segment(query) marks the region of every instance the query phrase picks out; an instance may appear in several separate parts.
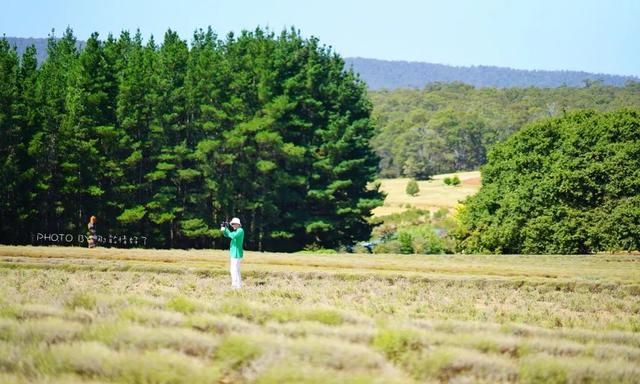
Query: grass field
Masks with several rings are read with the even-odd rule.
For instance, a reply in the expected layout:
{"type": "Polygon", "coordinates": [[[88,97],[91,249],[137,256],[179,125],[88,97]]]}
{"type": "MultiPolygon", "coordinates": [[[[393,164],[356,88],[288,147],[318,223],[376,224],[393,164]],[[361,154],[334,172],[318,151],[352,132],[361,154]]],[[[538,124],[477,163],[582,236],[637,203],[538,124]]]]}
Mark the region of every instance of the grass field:
{"type": "Polygon", "coordinates": [[[0,246],[0,383],[118,382],[123,383],[394,383],[428,382],[485,383],[589,383],[593,382],[640,383],[640,255],[548,256],[496,256],[440,255],[436,256],[275,254],[247,252],[243,266],[244,289],[231,291],[225,251],[176,251],[0,246]]]}
{"type": "Polygon", "coordinates": [[[452,177],[454,174],[446,174],[434,176],[432,180],[424,181],[418,181],[420,192],[415,196],[411,196],[406,193],[406,186],[410,179],[406,178],[384,179],[380,179],[381,185],[381,190],[387,193],[384,205],[374,210],[374,216],[379,217],[404,211],[408,205],[422,209],[427,209],[434,212],[442,208],[449,209],[453,208],[462,200],[468,196],[476,193],[480,187],[480,171],[462,172],[456,174],[462,182],[457,186],[446,186],[443,181],[445,177],[452,177]]]}

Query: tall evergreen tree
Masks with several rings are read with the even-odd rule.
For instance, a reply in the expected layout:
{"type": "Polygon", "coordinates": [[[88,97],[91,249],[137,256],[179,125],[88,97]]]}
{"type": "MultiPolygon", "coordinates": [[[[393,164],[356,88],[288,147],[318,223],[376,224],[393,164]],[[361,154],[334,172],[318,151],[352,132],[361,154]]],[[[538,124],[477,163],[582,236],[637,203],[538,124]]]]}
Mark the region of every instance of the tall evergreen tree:
{"type": "Polygon", "coordinates": [[[40,130],[41,118],[37,101],[37,88],[39,72],[37,66],[37,54],[35,46],[28,46],[25,51],[20,64],[19,81],[19,96],[14,123],[20,131],[20,142],[17,148],[18,167],[20,174],[17,179],[17,194],[12,201],[18,215],[17,221],[12,226],[7,234],[7,238],[14,238],[21,243],[31,241],[31,235],[35,234],[38,226],[32,218],[38,216],[35,207],[35,202],[33,198],[35,181],[37,176],[34,168],[35,160],[29,153],[29,146],[34,136],[40,130]]]}
{"type": "Polygon", "coordinates": [[[156,62],[156,46],[152,37],[144,47],[141,33],[138,31],[132,40],[127,33],[121,35],[123,58],[122,67],[119,78],[119,90],[117,100],[117,113],[118,125],[125,132],[122,141],[128,144],[129,154],[121,165],[124,172],[124,181],[117,189],[121,195],[121,213],[117,219],[128,233],[142,236],[146,235],[152,240],[152,244],[158,246],[165,245],[161,231],[150,224],[146,204],[152,193],[150,185],[151,180],[145,176],[153,171],[163,133],[154,120],[158,94],[157,79],[154,73],[156,62]]]}
{"type": "Polygon", "coordinates": [[[19,98],[19,62],[17,53],[15,48],[10,46],[6,38],[1,38],[0,43],[0,137],[3,137],[0,141],[0,234],[9,241],[17,241],[17,236],[15,229],[20,223],[18,206],[15,204],[20,194],[19,187],[19,179],[21,175],[20,160],[21,131],[17,118],[19,98]]]}
{"type": "Polygon", "coordinates": [[[206,32],[201,30],[195,32],[189,57],[188,69],[185,81],[187,89],[187,116],[189,127],[189,143],[193,143],[195,167],[202,177],[200,188],[192,191],[193,198],[198,201],[199,214],[192,217],[186,216],[182,224],[182,232],[185,237],[193,239],[201,245],[209,244],[212,240],[220,236],[220,232],[213,229],[217,226],[215,220],[223,220],[222,208],[230,206],[231,193],[224,193],[224,185],[229,184],[230,179],[221,177],[220,170],[221,165],[227,162],[229,155],[223,154],[222,135],[229,119],[225,111],[224,104],[228,101],[227,85],[230,77],[220,44],[213,30],[209,27],[206,32]]]}
{"type": "Polygon", "coordinates": [[[102,203],[104,197],[113,198],[113,184],[109,177],[113,174],[114,165],[109,156],[109,141],[115,130],[115,100],[112,96],[117,85],[115,81],[113,63],[109,63],[104,52],[104,45],[98,38],[98,33],[93,33],[79,56],[77,64],[73,69],[66,100],[66,114],[62,125],[67,156],[65,160],[66,168],[73,171],[73,176],[66,180],[67,206],[75,212],[74,227],[83,233],[86,222],[92,214],[100,218],[102,227],[108,228],[114,223],[112,210],[108,209],[109,205],[102,203]]]}
{"type": "Polygon", "coordinates": [[[66,112],[67,92],[74,69],[77,63],[78,53],[76,46],[76,40],[71,29],[67,28],[61,39],[56,39],[52,33],[48,45],[48,58],[43,64],[38,78],[36,99],[40,113],[40,129],[32,138],[29,145],[29,154],[35,161],[34,167],[35,173],[33,199],[36,215],[31,218],[39,231],[54,231],[58,233],[74,229],[75,217],[75,212],[67,209],[65,195],[69,195],[71,189],[77,186],[75,179],[78,175],[74,164],[65,162],[66,156],[65,149],[64,135],[61,129],[66,112]]]}
{"type": "Polygon", "coordinates": [[[155,116],[154,123],[158,128],[159,135],[154,135],[158,149],[156,153],[155,169],[144,177],[152,184],[153,192],[145,206],[151,222],[165,232],[166,246],[173,247],[179,244],[183,219],[192,219],[197,211],[199,201],[190,192],[197,189],[196,182],[201,182],[200,172],[194,168],[193,141],[190,132],[191,127],[188,123],[187,97],[185,81],[187,73],[189,53],[187,45],[175,32],[169,30],[165,35],[164,41],[158,52],[158,60],[155,69],[158,87],[157,105],[154,109],[155,116]]]}

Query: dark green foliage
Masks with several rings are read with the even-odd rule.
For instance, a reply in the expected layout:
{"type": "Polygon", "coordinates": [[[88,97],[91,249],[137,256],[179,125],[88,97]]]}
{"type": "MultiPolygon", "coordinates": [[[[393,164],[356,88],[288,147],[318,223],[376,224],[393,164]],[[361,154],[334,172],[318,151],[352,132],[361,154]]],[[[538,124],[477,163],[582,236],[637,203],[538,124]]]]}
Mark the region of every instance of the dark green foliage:
{"type": "Polygon", "coordinates": [[[457,186],[457,185],[461,184],[461,182],[460,178],[456,175],[454,175],[450,180],[450,184],[453,186],[457,186]]]}
{"type": "Polygon", "coordinates": [[[403,254],[413,254],[414,250],[412,244],[412,239],[413,241],[412,235],[408,232],[400,232],[398,235],[398,239],[400,243],[400,253],[403,254]]]}
{"type": "Polygon", "coordinates": [[[453,253],[455,249],[455,240],[449,235],[455,231],[457,224],[448,213],[448,209],[442,209],[431,215],[430,211],[415,208],[411,208],[403,212],[390,215],[384,217],[384,222],[373,230],[373,238],[376,242],[374,253],[403,253],[430,254],[453,253]]]}
{"type": "Polygon", "coordinates": [[[37,110],[37,122],[32,136],[28,139],[29,145],[28,153],[32,161],[31,168],[26,173],[33,172],[33,187],[24,192],[30,195],[31,211],[27,220],[31,225],[32,230],[46,228],[53,232],[63,233],[67,231],[79,231],[78,224],[81,213],[78,209],[78,192],[81,187],[81,175],[79,175],[79,161],[81,154],[75,151],[81,143],[81,133],[67,120],[72,113],[78,95],[69,91],[77,73],[78,55],[75,38],[68,28],[60,40],[50,37],[48,49],[48,58],[39,69],[36,82],[35,99],[37,110]]]}
{"type": "Polygon", "coordinates": [[[100,233],[146,236],[153,247],[190,247],[225,246],[216,224],[233,216],[241,217],[248,235],[244,245],[249,249],[296,250],[312,244],[324,248],[334,248],[369,238],[371,210],[382,203],[381,192],[368,186],[376,174],[378,160],[369,143],[374,131],[364,84],[352,73],[344,70],[344,60],[313,38],[304,40],[297,31],[285,31],[278,35],[259,29],[220,39],[211,30],[195,32],[191,47],[173,31],[167,31],[160,46],[151,38],[145,44],[139,31],[133,36],[126,32],[102,42],[94,33],[80,52],[70,29],[60,39],[50,38],[47,59],[37,69],[34,49],[27,51],[22,61],[4,39],[0,41],[0,76],[1,180],[0,232],[3,242],[28,243],[33,232],[84,234],[89,215],[97,215],[100,233]]]}
{"type": "Polygon", "coordinates": [[[414,196],[418,194],[420,190],[417,182],[415,179],[411,179],[407,184],[406,189],[406,193],[411,196],[414,196]]]}
{"type": "Polygon", "coordinates": [[[394,91],[369,91],[374,107],[374,115],[378,123],[378,132],[371,142],[380,159],[380,177],[407,177],[425,180],[436,174],[477,169],[486,162],[486,152],[496,143],[502,141],[528,123],[543,118],[560,116],[569,111],[588,108],[603,111],[611,111],[626,107],[640,108],[640,83],[629,83],[623,88],[607,86],[594,82],[583,88],[510,88],[506,89],[478,88],[459,83],[447,84],[431,84],[420,90],[399,89],[394,91]]]}
{"type": "Polygon", "coordinates": [[[2,39],[0,43],[0,233],[6,233],[11,241],[17,240],[12,227],[18,221],[19,213],[15,201],[20,197],[20,173],[21,163],[25,155],[25,148],[23,142],[23,120],[20,115],[20,72],[18,56],[15,49],[11,48],[6,40],[2,39]]]}
{"type": "Polygon", "coordinates": [[[482,188],[478,194],[468,199],[460,218],[463,227],[458,235],[461,249],[472,252],[519,253],[558,253],[569,254],[640,249],[640,112],[636,110],[622,110],[617,112],[605,113],[587,111],[568,114],[561,118],[547,119],[531,124],[491,151],[488,162],[482,169],[482,188]]]}

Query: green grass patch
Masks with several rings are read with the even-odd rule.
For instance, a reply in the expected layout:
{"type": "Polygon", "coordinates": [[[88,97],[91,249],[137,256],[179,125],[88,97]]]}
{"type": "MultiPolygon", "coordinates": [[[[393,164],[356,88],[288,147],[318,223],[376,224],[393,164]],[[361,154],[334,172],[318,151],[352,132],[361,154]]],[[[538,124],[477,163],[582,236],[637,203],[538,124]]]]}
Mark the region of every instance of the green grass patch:
{"type": "Polygon", "coordinates": [[[373,346],[384,353],[392,362],[401,362],[404,355],[412,351],[420,350],[422,346],[420,342],[420,336],[416,331],[407,329],[384,329],[377,334],[373,340],[373,346]]]}
{"type": "MultiPolygon", "coordinates": [[[[252,305],[246,301],[241,299],[236,299],[227,301],[222,304],[220,309],[221,313],[228,314],[235,317],[259,324],[263,324],[270,318],[269,315],[268,310],[262,308],[255,305],[252,305]]],[[[286,313],[280,313],[279,316],[286,316],[286,313]]]]}
{"type": "Polygon", "coordinates": [[[230,368],[228,369],[236,370],[240,367],[249,363],[253,359],[260,355],[262,350],[258,345],[249,338],[238,335],[230,335],[225,338],[218,347],[215,353],[215,357],[216,361],[222,362],[224,366],[230,368]]]}
{"type": "Polygon", "coordinates": [[[564,384],[568,382],[568,377],[567,370],[563,364],[556,358],[546,355],[537,355],[524,359],[521,364],[519,372],[520,382],[528,384],[564,384]]]}
{"type": "Polygon", "coordinates": [[[167,301],[167,308],[187,315],[196,312],[196,304],[187,298],[183,296],[177,296],[167,301]]]}
{"type": "Polygon", "coordinates": [[[344,319],[338,311],[330,309],[311,309],[313,310],[302,311],[302,319],[309,321],[316,321],[323,324],[334,326],[341,325],[344,323],[344,319]]]}
{"type": "Polygon", "coordinates": [[[64,303],[70,309],[83,308],[81,309],[94,310],[97,304],[97,299],[95,295],[90,293],[83,292],[79,292],[74,294],[64,303]]]}
{"type": "Polygon", "coordinates": [[[269,318],[281,322],[308,321],[315,321],[322,324],[335,326],[344,324],[344,319],[340,312],[329,308],[321,308],[313,309],[285,307],[286,308],[281,308],[275,309],[269,312],[269,318]]]}

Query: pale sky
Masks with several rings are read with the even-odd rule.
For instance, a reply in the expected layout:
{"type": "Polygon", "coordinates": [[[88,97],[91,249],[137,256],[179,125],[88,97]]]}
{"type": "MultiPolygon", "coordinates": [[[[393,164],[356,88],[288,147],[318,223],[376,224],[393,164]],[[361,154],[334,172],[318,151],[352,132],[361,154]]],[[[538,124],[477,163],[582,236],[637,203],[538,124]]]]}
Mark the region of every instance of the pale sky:
{"type": "Polygon", "coordinates": [[[159,44],[168,28],[174,29],[184,40],[191,41],[194,30],[211,26],[220,36],[259,26],[268,27],[275,32],[294,26],[306,37],[315,36],[343,57],[358,57],[438,63],[460,66],[489,65],[522,69],[559,70],[580,70],[589,72],[640,76],[640,0],[426,0],[422,1],[336,0],[311,1],[299,0],[174,0],[170,1],[154,0],[48,0],[4,0],[0,10],[0,33],[10,37],[47,37],[54,28],[58,37],[69,25],[79,40],[86,40],[92,32],[99,32],[104,39],[110,31],[117,37],[123,29],[134,32],[138,27],[144,37],[153,36],[159,44]]]}

